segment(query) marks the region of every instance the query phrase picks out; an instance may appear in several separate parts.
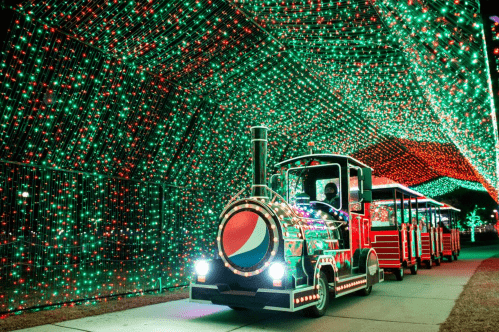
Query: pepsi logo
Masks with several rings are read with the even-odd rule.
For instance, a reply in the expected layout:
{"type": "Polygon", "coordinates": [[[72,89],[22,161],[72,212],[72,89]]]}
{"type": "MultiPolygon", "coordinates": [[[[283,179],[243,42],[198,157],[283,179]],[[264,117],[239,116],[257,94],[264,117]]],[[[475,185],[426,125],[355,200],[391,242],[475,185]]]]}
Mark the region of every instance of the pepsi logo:
{"type": "Polygon", "coordinates": [[[257,266],[267,255],[270,245],[270,233],[267,224],[263,218],[255,212],[246,210],[242,211],[236,213],[228,219],[225,225],[222,236],[222,247],[225,255],[232,264],[245,269],[257,266]]]}

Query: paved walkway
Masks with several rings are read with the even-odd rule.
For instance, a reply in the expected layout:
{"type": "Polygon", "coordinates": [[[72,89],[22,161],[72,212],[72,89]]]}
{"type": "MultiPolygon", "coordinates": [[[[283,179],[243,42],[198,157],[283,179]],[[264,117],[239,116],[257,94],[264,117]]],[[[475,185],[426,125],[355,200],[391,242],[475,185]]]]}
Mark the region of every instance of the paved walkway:
{"type": "Polygon", "coordinates": [[[150,331],[199,332],[216,332],[284,331],[381,331],[385,332],[394,331],[438,331],[439,324],[443,323],[450,313],[458,296],[482,260],[499,253],[499,246],[463,249],[458,261],[450,263],[444,261],[440,267],[435,266],[430,270],[419,270],[416,276],[406,275],[402,282],[396,281],[393,275],[386,274],[386,281],[373,287],[371,295],[367,297],[348,295],[332,301],[326,316],[318,319],[305,318],[299,313],[284,313],[265,311],[254,311],[236,312],[223,306],[196,304],[183,300],[171,302],[48,325],[17,331],[34,332],[66,332],[83,331],[100,332],[117,331],[144,332],[150,331]]]}

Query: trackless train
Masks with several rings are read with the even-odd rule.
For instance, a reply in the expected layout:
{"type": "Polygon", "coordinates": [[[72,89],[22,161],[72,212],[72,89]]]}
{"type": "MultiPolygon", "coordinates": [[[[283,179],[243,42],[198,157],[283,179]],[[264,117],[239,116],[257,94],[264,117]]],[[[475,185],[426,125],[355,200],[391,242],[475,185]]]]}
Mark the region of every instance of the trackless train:
{"type": "Polygon", "coordinates": [[[417,214],[417,206],[418,200],[422,195],[406,187],[399,184],[388,184],[390,185],[375,186],[372,191],[373,201],[371,205],[371,240],[372,246],[378,254],[380,262],[380,266],[388,271],[393,272],[398,280],[402,280],[404,276],[404,269],[409,268],[412,274],[417,274],[418,264],[420,264],[422,252],[421,232],[418,221],[417,214]]]}
{"type": "MultiPolygon", "coordinates": [[[[418,201],[428,200],[420,194],[400,185],[372,187],[372,169],[356,159],[343,155],[310,153],[281,162],[274,166],[280,171],[270,177],[270,186],[266,182],[267,128],[263,126],[252,127],[253,178],[250,197],[240,198],[241,191],[227,204],[219,218],[217,239],[218,255],[217,259],[196,261],[195,274],[190,286],[190,301],[226,305],[236,310],[247,309],[265,309],[294,312],[303,311],[308,317],[319,317],[325,314],[331,297],[337,297],[355,292],[360,295],[369,296],[374,285],[384,280],[384,268],[394,272],[400,281],[404,268],[410,268],[415,275],[418,264],[425,260],[424,231],[428,229],[426,214],[435,211],[418,201]]],[[[453,249],[457,242],[453,237],[453,249]]]]}

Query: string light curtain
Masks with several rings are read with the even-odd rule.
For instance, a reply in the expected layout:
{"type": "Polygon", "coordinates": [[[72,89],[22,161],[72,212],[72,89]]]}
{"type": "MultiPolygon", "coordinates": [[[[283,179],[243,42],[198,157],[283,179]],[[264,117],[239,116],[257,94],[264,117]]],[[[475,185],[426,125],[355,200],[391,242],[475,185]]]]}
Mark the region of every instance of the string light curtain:
{"type": "Polygon", "coordinates": [[[216,236],[211,232],[227,196],[211,192],[193,191],[155,184],[119,179],[114,179],[82,173],[37,168],[13,164],[0,164],[0,213],[1,217],[0,234],[0,299],[0,311],[4,312],[91,299],[113,295],[122,295],[166,288],[172,288],[188,284],[189,268],[192,264],[193,257],[198,257],[200,248],[205,248],[203,254],[211,258],[216,236]]]}

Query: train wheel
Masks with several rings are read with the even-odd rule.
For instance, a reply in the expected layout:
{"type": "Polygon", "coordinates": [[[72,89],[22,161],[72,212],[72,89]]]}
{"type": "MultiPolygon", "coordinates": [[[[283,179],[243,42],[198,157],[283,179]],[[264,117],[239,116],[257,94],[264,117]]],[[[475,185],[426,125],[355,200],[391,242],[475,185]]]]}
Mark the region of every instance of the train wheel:
{"type": "Polygon", "coordinates": [[[410,269],[412,275],[417,275],[418,267],[416,263],[415,265],[411,266],[410,269]]]}
{"type": "Polygon", "coordinates": [[[318,288],[319,301],[320,301],[317,305],[309,307],[304,309],[305,316],[315,318],[323,316],[327,310],[329,305],[329,301],[330,297],[328,287],[328,281],[325,273],[321,271],[320,276],[318,282],[319,290],[318,288]]]}
{"type": "Polygon", "coordinates": [[[450,256],[447,256],[448,261],[451,262],[453,261],[453,255],[448,255],[450,256]]]}
{"type": "Polygon", "coordinates": [[[441,265],[441,257],[436,260],[435,261],[436,265],[439,266],[441,265]]]}
{"type": "Polygon", "coordinates": [[[426,261],[425,260],[425,265],[426,269],[431,269],[432,267],[432,260],[430,259],[426,261]]]}
{"type": "Polygon", "coordinates": [[[372,291],[372,286],[369,286],[363,289],[358,291],[357,294],[363,296],[368,296],[372,291]]]}
{"type": "Polygon", "coordinates": [[[458,254],[456,253],[452,255],[454,256],[453,257],[456,262],[458,259],[458,254]]]}
{"type": "Polygon", "coordinates": [[[394,270],[395,275],[397,280],[400,281],[402,281],[404,277],[404,270],[405,269],[402,268],[394,270]]]}
{"type": "Polygon", "coordinates": [[[233,309],[231,310],[240,311],[246,311],[250,309],[248,309],[243,307],[229,306],[229,308],[233,309]]]}

